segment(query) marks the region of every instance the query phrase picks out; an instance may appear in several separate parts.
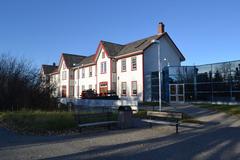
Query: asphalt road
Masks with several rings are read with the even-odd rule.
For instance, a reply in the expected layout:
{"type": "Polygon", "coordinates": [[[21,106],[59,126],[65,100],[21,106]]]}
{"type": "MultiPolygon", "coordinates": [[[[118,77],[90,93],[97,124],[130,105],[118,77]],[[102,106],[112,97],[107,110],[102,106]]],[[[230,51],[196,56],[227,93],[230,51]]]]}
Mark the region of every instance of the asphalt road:
{"type": "Polygon", "coordinates": [[[145,160],[157,159],[172,160],[189,160],[193,159],[196,160],[200,159],[209,160],[240,160],[240,117],[230,116],[222,113],[218,113],[194,107],[190,105],[177,106],[177,109],[195,116],[200,120],[206,122],[204,125],[194,124],[183,124],[180,128],[180,134],[175,134],[175,128],[171,126],[155,126],[152,128],[137,128],[125,130],[102,131],[95,133],[86,133],[69,136],[29,136],[16,134],[1,128],[0,131],[0,160],[23,159],[51,159],[55,160],[86,159],[100,159],[109,160],[107,159],[126,160],[136,159],[145,160]]]}

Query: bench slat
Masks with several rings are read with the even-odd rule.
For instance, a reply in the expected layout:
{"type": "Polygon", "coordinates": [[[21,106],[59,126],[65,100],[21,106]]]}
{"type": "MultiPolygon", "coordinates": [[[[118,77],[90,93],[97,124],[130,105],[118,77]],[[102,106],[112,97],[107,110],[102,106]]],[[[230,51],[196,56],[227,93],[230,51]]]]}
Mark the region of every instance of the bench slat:
{"type": "Polygon", "coordinates": [[[118,121],[104,121],[100,122],[96,122],[90,123],[79,124],[78,127],[81,127],[94,126],[107,124],[111,124],[118,123],[118,121]]]}
{"type": "Polygon", "coordinates": [[[183,116],[182,113],[176,112],[160,112],[152,111],[148,111],[147,114],[147,116],[158,117],[165,118],[169,118],[182,119],[183,116]]]}
{"type": "Polygon", "coordinates": [[[152,123],[158,124],[169,125],[175,125],[178,123],[174,122],[162,121],[157,120],[143,119],[142,120],[143,122],[152,123]]]}

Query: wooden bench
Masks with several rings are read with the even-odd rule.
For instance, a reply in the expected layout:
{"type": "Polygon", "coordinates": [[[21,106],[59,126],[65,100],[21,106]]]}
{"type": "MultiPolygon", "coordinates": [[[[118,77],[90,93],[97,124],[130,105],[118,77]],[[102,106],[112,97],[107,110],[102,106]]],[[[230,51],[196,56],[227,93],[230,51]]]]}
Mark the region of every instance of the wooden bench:
{"type": "Polygon", "coordinates": [[[112,120],[113,114],[112,112],[103,112],[101,113],[94,113],[84,114],[76,113],[75,115],[75,119],[78,124],[79,130],[81,133],[81,129],[84,127],[99,126],[108,126],[109,130],[112,124],[115,124],[119,122],[117,121],[112,120]]]}
{"type": "Polygon", "coordinates": [[[180,120],[183,118],[183,114],[179,112],[167,112],[151,111],[147,111],[147,115],[148,119],[143,119],[143,121],[149,123],[151,128],[153,123],[156,124],[171,125],[175,125],[176,127],[176,133],[178,133],[179,121],[180,120]]]}

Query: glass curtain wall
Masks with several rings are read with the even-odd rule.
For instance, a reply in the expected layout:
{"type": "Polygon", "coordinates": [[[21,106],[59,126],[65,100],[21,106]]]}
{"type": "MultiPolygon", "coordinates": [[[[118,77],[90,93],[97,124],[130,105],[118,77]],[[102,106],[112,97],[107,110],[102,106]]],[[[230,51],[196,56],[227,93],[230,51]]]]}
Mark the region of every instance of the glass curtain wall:
{"type": "Polygon", "coordinates": [[[169,84],[184,84],[185,88],[185,101],[212,101],[235,102],[240,102],[240,61],[234,61],[230,62],[226,62],[206,65],[192,66],[187,66],[169,67],[164,69],[164,80],[163,78],[164,86],[165,93],[164,99],[169,100],[168,88],[169,84]]]}

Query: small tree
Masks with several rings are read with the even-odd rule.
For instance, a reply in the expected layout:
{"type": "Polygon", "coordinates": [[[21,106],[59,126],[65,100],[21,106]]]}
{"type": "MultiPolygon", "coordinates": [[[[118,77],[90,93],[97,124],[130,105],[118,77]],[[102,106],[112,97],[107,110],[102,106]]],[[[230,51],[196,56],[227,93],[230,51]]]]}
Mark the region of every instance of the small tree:
{"type": "Polygon", "coordinates": [[[52,99],[50,95],[52,88],[50,87],[45,88],[41,87],[41,83],[39,73],[39,69],[33,67],[32,63],[24,59],[18,59],[6,54],[1,54],[0,57],[0,110],[18,110],[22,108],[41,109],[47,109],[54,107],[54,99],[52,99]]]}

